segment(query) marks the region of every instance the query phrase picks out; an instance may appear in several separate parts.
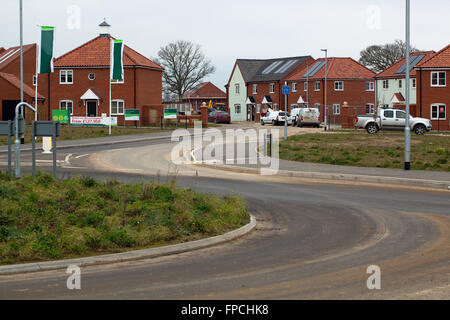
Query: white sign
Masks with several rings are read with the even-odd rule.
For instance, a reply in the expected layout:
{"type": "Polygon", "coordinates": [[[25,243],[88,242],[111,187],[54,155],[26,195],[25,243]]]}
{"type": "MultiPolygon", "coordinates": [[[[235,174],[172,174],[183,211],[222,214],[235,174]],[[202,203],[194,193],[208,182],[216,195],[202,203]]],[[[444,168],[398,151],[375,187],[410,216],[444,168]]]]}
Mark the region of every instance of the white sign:
{"type": "Polygon", "coordinates": [[[111,120],[111,125],[113,126],[117,126],[117,117],[85,117],[71,116],[70,121],[71,125],[76,125],[97,126],[109,126],[110,122],[110,118],[111,120]]]}

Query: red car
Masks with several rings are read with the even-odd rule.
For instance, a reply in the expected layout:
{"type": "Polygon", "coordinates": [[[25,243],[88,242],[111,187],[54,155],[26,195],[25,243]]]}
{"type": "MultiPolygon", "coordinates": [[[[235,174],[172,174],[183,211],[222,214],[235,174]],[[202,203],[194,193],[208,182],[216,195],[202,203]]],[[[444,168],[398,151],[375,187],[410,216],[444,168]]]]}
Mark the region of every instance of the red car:
{"type": "Polygon", "coordinates": [[[230,115],[226,112],[218,110],[213,110],[215,111],[211,111],[208,115],[208,122],[221,123],[225,123],[229,124],[231,121],[230,115]]]}

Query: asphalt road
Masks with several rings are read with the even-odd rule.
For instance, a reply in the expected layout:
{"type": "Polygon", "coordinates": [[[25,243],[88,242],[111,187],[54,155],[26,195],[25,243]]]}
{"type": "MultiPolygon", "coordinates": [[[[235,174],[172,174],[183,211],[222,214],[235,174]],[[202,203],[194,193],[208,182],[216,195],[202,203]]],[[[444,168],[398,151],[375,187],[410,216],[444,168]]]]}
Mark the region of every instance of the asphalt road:
{"type": "Polygon", "coordinates": [[[191,166],[173,167],[168,158],[172,146],[167,140],[116,146],[82,147],[64,150],[63,155],[72,154],[71,160],[58,170],[62,177],[79,173],[100,178],[116,178],[123,181],[135,181],[153,179],[164,181],[176,178],[179,185],[222,195],[238,193],[248,201],[250,211],[256,216],[258,223],[257,229],[243,238],[224,245],[182,254],[147,260],[82,268],[82,289],[70,291],[66,287],[67,274],[62,270],[0,277],[0,299],[380,299],[450,299],[450,198],[448,192],[433,192],[375,187],[335,185],[325,183],[313,183],[297,179],[284,179],[223,172],[191,166]],[[369,276],[366,271],[371,264],[381,267],[381,290],[367,290],[366,281],[369,276]]]}

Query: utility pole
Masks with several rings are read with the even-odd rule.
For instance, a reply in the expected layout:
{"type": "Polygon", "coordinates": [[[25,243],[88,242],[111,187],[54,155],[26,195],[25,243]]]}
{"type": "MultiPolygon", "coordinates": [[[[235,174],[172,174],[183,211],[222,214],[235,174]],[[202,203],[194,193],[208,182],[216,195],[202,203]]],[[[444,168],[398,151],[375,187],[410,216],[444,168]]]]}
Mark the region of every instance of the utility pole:
{"type": "Polygon", "coordinates": [[[327,49],[322,49],[320,50],[325,52],[325,65],[324,90],[324,130],[327,131],[327,61],[328,63],[327,56],[327,49]]]}
{"type": "MultiPolygon", "coordinates": [[[[23,115],[23,105],[22,107],[23,101],[23,11],[22,0],[20,0],[19,9],[20,31],[20,97],[21,101],[20,106],[23,115]]],[[[14,158],[15,168],[15,174],[16,178],[20,178],[20,148],[19,125],[19,115],[20,113],[16,106],[15,119],[15,126],[16,124],[15,133],[15,154],[14,158]]]]}
{"type": "Polygon", "coordinates": [[[410,129],[410,123],[409,119],[410,115],[410,0],[406,0],[406,54],[405,52],[406,58],[406,110],[405,133],[405,154],[404,169],[408,171],[410,170],[410,137],[411,134],[410,129]]]}

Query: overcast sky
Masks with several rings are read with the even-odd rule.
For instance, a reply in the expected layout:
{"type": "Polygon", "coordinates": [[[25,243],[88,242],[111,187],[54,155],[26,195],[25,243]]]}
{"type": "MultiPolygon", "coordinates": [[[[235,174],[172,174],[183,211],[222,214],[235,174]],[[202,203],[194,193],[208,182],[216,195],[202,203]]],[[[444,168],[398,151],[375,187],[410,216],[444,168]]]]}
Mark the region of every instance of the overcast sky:
{"type": "MultiPolygon", "coordinates": [[[[99,31],[98,25],[105,18],[112,27],[111,32],[114,37],[124,40],[126,44],[150,58],[156,57],[160,47],[177,40],[188,40],[202,46],[203,51],[216,67],[218,71],[208,79],[221,88],[226,85],[236,58],[269,58],[311,55],[315,58],[323,57],[322,48],[327,48],[330,56],[344,56],[359,59],[359,52],[370,44],[382,44],[405,38],[404,28],[405,0],[318,0],[314,1],[294,0],[189,0],[120,0],[24,0],[24,43],[38,42],[38,25],[56,26],[55,53],[57,57],[98,35],[99,31]]],[[[412,44],[422,50],[439,50],[450,42],[450,20],[448,16],[450,0],[411,0],[412,44]]],[[[19,0],[1,0],[0,47],[7,47],[19,45],[19,0]]]]}

